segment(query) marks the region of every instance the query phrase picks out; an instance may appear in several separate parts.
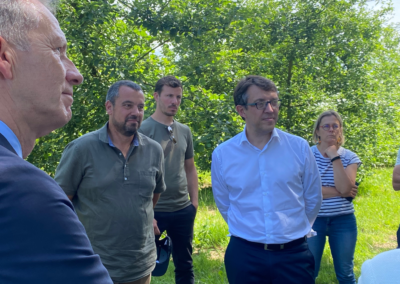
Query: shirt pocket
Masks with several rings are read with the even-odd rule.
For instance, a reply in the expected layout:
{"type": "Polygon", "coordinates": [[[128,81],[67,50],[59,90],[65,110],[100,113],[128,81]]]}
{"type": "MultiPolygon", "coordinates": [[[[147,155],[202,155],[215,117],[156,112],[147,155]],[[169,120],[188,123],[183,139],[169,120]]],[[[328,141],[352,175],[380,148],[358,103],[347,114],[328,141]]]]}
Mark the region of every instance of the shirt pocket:
{"type": "Polygon", "coordinates": [[[140,187],[140,189],[139,194],[144,197],[152,197],[154,189],[155,189],[156,185],[156,171],[151,170],[149,171],[139,171],[140,187]]]}
{"type": "Polygon", "coordinates": [[[156,185],[156,171],[148,170],[150,171],[139,171],[140,182],[139,193],[141,201],[145,216],[145,219],[152,224],[153,214],[153,193],[155,189],[156,185]]]}

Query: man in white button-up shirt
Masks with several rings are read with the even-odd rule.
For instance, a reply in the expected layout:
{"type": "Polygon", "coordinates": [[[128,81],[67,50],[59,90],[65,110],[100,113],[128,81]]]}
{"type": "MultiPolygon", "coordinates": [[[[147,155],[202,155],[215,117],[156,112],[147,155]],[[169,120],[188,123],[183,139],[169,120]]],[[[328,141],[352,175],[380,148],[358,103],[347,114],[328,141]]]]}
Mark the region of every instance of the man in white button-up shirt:
{"type": "Polygon", "coordinates": [[[237,112],[247,122],[244,131],[217,147],[212,155],[212,184],[215,201],[221,214],[227,223],[231,237],[225,256],[225,264],[229,283],[246,284],[272,283],[301,284],[314,283],[314,259],[308,248],[306,237],[311,231],[311,227],[320,208],[322,199],[320,178],[316,162],[307,142],[303,139],[274,128],[278,118],[280,102],[277,89],[273,82],[260,76],[248,76],[239,82],[234,92],[234,98],[237,112]]]}

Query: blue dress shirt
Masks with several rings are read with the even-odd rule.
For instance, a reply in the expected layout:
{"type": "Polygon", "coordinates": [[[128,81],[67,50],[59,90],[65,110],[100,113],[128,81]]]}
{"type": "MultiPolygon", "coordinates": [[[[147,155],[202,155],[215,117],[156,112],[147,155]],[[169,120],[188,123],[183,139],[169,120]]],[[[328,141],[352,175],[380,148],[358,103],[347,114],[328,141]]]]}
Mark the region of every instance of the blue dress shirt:
{"type": "Polygon", "coordinates": [[[254,242],[268,244],[283,244],[302,237],[310,233],[312,225],[316,218],[322,202],[321,182],[316,162],[308,143],[302,138],[289,134],[278,129],[274,129],[271,138],[262,150],[251,144],[246,137],[245,130],[234,137],[218,146],[214,151],[212,157],[212,185],[214,196],[218,209],[228,225],[230,234],[254,242]]]}
{"type": "Polygon", "coordinates": [[[0,134],[1,134],[6,138],[9,143],[13,148],[18,155],[19,157],[23,158],[22,153],[22,148],[20,143],[17,137],[14,133],[5,123],[0,120],[0,134]]]}

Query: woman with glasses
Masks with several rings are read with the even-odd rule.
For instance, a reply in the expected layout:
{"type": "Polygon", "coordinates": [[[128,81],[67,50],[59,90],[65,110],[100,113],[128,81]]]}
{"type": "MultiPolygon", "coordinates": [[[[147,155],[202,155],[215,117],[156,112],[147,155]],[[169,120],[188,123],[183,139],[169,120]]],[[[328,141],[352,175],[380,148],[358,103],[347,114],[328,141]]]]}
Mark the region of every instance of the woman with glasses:
{"type": "Polygon", "coordinates": [[[313,226],[313,230],[317,232],[317,236],[312,237],[308,239],[309,247],[315,258],[315,277],[319,276],[318,275],[327,235],[328,237],[333,259],[336,276],[340,284],[355,283],[355,276],[353,270],[353,262],[357,236],[357,228],[352,199],[357,195],[357,187],[355,184],[357,170],[361,162],[357,155],[349,150],[342,147],[344,143],[343,126],[342,119],[336,111],[330,110],[322,113],[318,118],[315,124],[313,134],[313,140],[317,145],[311,148],[316,160],[321,178],[323,199],[322,205],[317,218],[313,226]]]}

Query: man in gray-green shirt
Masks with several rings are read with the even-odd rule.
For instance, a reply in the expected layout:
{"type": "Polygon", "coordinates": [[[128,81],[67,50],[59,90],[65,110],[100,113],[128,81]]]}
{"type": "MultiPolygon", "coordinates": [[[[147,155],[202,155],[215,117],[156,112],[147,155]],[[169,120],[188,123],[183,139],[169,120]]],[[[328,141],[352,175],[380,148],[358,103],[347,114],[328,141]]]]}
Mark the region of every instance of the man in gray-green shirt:
{"type": "Polygon", "coordinates": [[[154,210],[155,214],[154,228],[155,234],[159,237],[162,232],[166,230],[172,241],[173,247],[173,259],[175,266],[175,279],[177,284],[194,284],[194,278],[192,260],[192,249],[193,229],[194,221],[198,204],[198,179],[194,161],[193,144],[191,132],[189,127],[178,122],[173,119],[178,110],[182,97],[182,85],[180,81],[172,76],[167,76],[159,80],[156,84],[155,91],[153,95],[156,101],[156,111],[147,119],[143,122],[139,131],[153,139],[159,143],[164,151],[166,191],[162,194],[158,203],[154,210]]]}
{"type": "Polygon", "coordinates": [[[68,144],[64,151],[56,172],[55,179],[72,201],[79,218],[85,228],[95,253],[99,254],[114,283],[144,284],[150,283],[151,273],[155,266],[156,258],[156,250],[154,238],[153,220],[154,216],[153,209],[160,195],[166,188],[163,180],[164,170],[164,162],[163,151],[160,145],[144,135],[137,132],[141,124],[143,118],[145,98],[140,86],[130,81],[119,81],[110,87],[106,100],[106,110],[109,116],[109,120],[101,129],[84,135],[68,144]]]}

